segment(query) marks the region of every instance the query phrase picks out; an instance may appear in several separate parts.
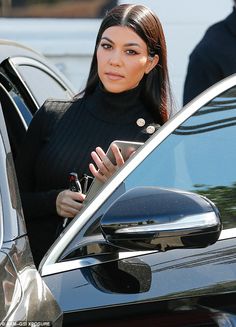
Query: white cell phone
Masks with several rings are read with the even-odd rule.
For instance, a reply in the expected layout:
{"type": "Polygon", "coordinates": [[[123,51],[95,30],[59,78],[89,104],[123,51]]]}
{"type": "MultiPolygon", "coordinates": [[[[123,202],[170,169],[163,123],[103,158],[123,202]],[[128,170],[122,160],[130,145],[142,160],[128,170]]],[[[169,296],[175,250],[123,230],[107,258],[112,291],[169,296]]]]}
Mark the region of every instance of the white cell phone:
{"type": "Polygon", "coordinates": [[[106,153],[107,156],[111,161],[114,165],[116,162],[111,146],[112,144],[116,144],[120,151],[125,162],[128,158],[129,158],[131,154],[137,150],[140,146],[144,144],[145,143],[140,142],[124,141],[120,140],[116,140],[112,142],[108,149],[106,153]]]}

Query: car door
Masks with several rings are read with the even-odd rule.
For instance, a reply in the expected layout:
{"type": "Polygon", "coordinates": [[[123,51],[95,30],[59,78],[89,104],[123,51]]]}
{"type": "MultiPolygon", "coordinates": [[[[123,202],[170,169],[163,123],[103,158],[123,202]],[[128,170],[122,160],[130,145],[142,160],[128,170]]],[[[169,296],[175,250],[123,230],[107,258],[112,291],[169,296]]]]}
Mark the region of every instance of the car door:
{"type": "Polygon", "coordinates": [[[45,64],[34,58],[29,58],[21,56],[16,57],[8,58],[2,65],[10,75],[15,77],[13,78],[18,78],[22,88],[28,91],[26,92],[31,95],[35,105],[37,108],[42,105],[45,100],[52,97],[70,99],[74,94],[72,85],[67,81],[65,77],[62,77],[55,67],[53,70],[50,66],[46,66],[45,64]]]}
{"type": "Polygon", "coordinates": [[[41,263],[40,270],[42,276],[64,311],[64,320],[67,325],[81,325],[98,326],[100,321],[101,326],[127,326],[133,323],[139,327],[148,322],[162,326],[220,326],[229,322],[231,327],[235,325],[236,247],[235,171],[236,153],[235,149],[236,135],[236,76],[232,76],[213,87],[187,106],[158,131],[126,164],[85,208],[57,241],[41,263]],[[104,214],[122,194],[141,186],[180,189],[205,196],[215,203],[220,212],[223,225],[223,229],[217,242],[204,248],[177,248],[166,252],[156,251],[127,251],[119,249],[105,240],[100,230],[100,221],[104,214]]]}
{"type": "Polygon", "coordinates": [[[1,81],[12,95],[12,97],[16,104],[20,109],[28,125],[33,115],[47,98],[69,99],[75,95],[75,89],[71,84],[58,70],[57,68],[49,64],[45,59],[40,61],[40,55],[34,56],[33,51],[28,51],[28,54],[11,56],[2,61],[0,65],[0,79],[1,81]]]}
{"type": "MultiPolygon", "coordinates": [[[[4,88],[0,83],[0,320],[2,326],[11,325],[26,325],[28,321],[35,322],[40,321],[45,323],[45,326],[55,326],[60,327],[62,324],[62,313],[58,305],[47,286],[42,280],[34,265],[26,230],[24,220],[17,184],[12,155],[9,142],[7,130],[5,124],[5,118],[2,109],[2,103],[9,105],[10,103],[6,93],[4,88]]],[[[13,108],[9,107],[9,110],[13,108]]]]}
{"type": "Polygon", "coordinates": [[[23,48],[15,43],[8,42],[5,47],[1,44],[2,53],[1,54],[1,59],[5,58],[0,64],[0,84],[1,82],[0,92],[2,96],[2,105],[14,159],[21,141],[24,137],[29,124],[34,114],[47,98],[59,98],[70,99],[75,93],[74,88],[65,77],[60,74],[56,68],[49,64],[45,58],[41,55],[36,53],[32,50],[27,48],[23,48]]]}

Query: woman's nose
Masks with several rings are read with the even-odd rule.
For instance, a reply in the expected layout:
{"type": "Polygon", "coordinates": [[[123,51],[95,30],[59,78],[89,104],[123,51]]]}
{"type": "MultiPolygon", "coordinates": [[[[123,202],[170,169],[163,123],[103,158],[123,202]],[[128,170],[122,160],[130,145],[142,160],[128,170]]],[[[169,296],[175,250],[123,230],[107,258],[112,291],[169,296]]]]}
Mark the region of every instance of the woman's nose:
{"type": "Polygon", "coordinates": [[[117,66],[121,65],[122,59],[122,55],[120,51],[113,51],[111,54],[110,59],[109,61],[111,65],[116,66],[117,66]]]}

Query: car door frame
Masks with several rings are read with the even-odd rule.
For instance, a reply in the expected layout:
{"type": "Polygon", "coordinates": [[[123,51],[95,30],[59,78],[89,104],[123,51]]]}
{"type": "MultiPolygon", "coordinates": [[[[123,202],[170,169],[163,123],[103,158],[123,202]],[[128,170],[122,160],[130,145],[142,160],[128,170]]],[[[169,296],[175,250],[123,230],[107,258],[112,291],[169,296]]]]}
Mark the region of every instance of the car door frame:
{"type": "Polygon", "coordinates": [[[26,65],[34,67],[42,71],[48,75],[60,85],[68,94],[68,96],[72,97],[75,95],[76,91],[72,85],[66,78],[61,76],[56,70],[42,62],[37,58],[23,56],[17,55],[19,56],[13,56],[5,59],[1,64],[6,73],[11,81],[16,85],[17,85],[27,105],[30,109],[32,114],[33,114],[39,109],[40,105],[36,99],[32,91],[25,81],[23,77],[18,68],[18,67],[22,65],[26,65]]]}
{"type": "MultiPolygon", "coordinates": [[[[188,104],[155,133],[135,154],[131,160],[127,162],[119,172],[113,176],[109,182],[103,187],[99,193],[99,196],[96,196],[72,222],[63,235],[59,237],[44,257],[39,267],[39,270],[42,276],[45,276],[60,272],[67,271],[71,269],[76,269],[84,266],[83,259],[78,259],[65,262],[57,262],[57,260],[68,245],[85,225],[92,216],[118,187],[125,178],[160,144],[181,124],[197,111],[200,108],[206,104],[218,95],[230,88],[236,85],[236,73],[213,86],[193,100],[188,104]]],[[[223,230],[221,234],[220,238],[231,238],[233,234],[235,236],[236,229],[231,230],[223,230]]],[[[141,253],[129,253],[124,254],[126,258],[143,254],[141,253]]],[[[91,260],[91,265],[95,264],[93,260],[91,260]]]]}
{"type": "MultiPolygon", "coordinates": [[[[29,319],[38,321],[40,317],[45,320],[50,320],[50,324],[61,326],[62,322],[62,311],[45,283],[40,276],[34,264],[30,248],[19,195],[17,182],[7,129],[1,103],[2,98],[4,95],[2,92],[0,102],[0,179],[1,181],[0,190],[0,271],[1,301],[0,318],[3,324],[12,323],[29,319]],[[45,302],[50,309],[41,313],[45,306],[45,302]]],[[[0,84],[4,91],[4,86],[0,84]]]]}

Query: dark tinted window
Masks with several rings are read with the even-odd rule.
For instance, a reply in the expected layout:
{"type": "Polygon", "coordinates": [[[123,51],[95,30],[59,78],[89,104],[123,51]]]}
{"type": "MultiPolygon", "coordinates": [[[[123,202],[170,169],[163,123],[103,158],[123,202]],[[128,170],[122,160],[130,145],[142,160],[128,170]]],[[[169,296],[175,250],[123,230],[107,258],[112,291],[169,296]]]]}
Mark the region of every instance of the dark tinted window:
{"type": "Polygon", "coordinates": [[[27,125],[29,125],[30,122],[32,118],[32,114],[25,102],[18,89],[17,88],[7,76],[7,74],[5,70],[1,67],[0,68],[0,81],[1,83],[9,93],[11,97],[11,98],[19,109],[27,125]]]}
{"type": "Polygon", "coordinates": [[[236,156],[235,146],[236,142],[236,86],[218,97],[202,108],[194,115],[187,120],[180,126],[139,165],[125,181],[126,190],[139,185],[167,187],[182,189],[205,195],[215,203],[220,210],[223,220],[224,228],[236,227],[236,172],[235,168],[236,156]]]}
{"type": "Polygon", "coordinates": [[[16,105],[19,109],[27,125],[28,126],[31,121],[32,117],[32,114],[29,109],[26,105],[23,99],[19,94],[17,91],[17,94],[13,88],[9,93],[10,93],[12,99],[15,103],[16,105]]]}

